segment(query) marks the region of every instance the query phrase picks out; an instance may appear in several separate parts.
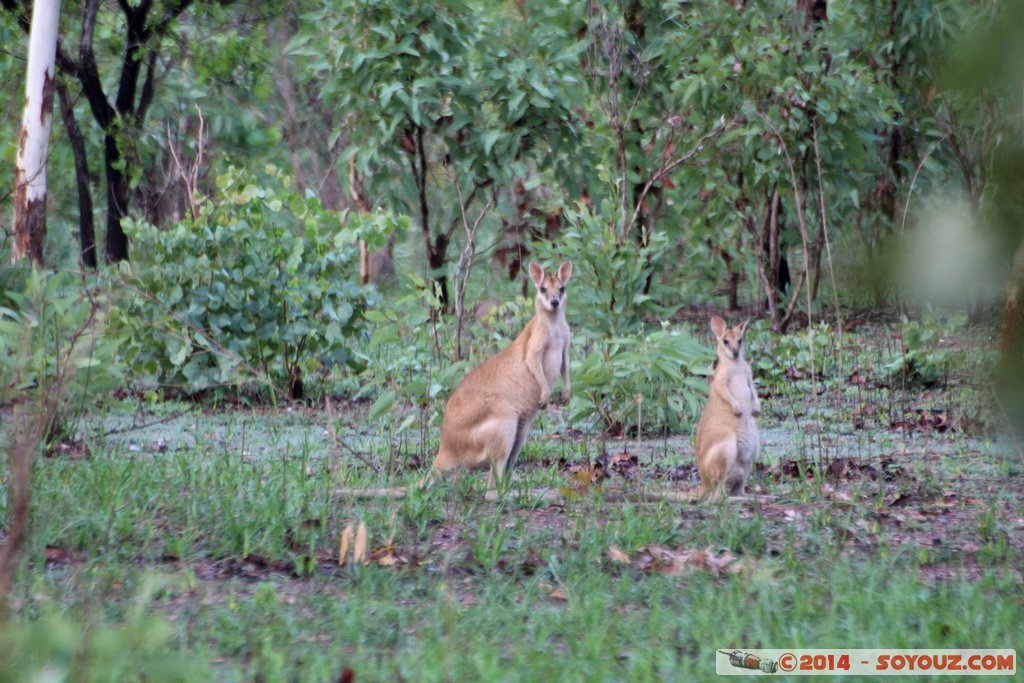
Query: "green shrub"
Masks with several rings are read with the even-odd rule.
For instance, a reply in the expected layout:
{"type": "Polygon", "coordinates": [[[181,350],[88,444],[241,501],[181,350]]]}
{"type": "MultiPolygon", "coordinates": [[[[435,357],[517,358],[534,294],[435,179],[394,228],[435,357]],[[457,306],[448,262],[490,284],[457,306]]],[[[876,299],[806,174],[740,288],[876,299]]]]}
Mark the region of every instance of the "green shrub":
{"type": "Polygon", "coordinates": [[[930,305],[922,313],[920,320],[912,320],[904,314],[902,321],[903,354],[886,367],[893,381],[904,381],[909,384],[927,387],[945,383],[952,369],[964,365],[964,353],[959,350],[943,346],[943,337],[948,338],[952,332],[967,325],[967,315],[962,312],[945,319],[938,315],[930,305]]]}
{"type": "Polygon", "coordinates": [[[634,331],[646,320],[670,317],[680,305],[668,306],[661,302],[674,298],[675,293],[660,285],[656,277],[661,268],[670,243],[663,232],[650,232],[645,245],[638,245],[632,237],[620,241],[611,218],[584,210],[565,212],[569,226],[559,234],[557,243],[534,243],[534,250],[543,261],[555,268],[563,260],[571,260],[574,266],[573,277],[570,287],[570,325],[582,325],[595,332],[617,335],[634,331]]]}
{"type": "Polygon", "coordinates": [[[809,334],[806,329],[786,334],[774,333],[768,320],[753,320],[748,327],[745,337],[748,350],[745,354],[759,385],[773,393],[803,392],[803,388],[795,384],[795,380],[810,379],[812,373],[819,378],[832,376],[838,369],[839,353],[837,347],[837,335],[828,323],[818,323],[809,334]]]}
{"type": "Polygon", "coordinates": [[[394,426],[399,416],[404,419],[394,430],[395,435],[410,427],[417,417],[403,410],[409,405],[422,410],[428,424],[441,414],[448,396],[472,365],[468,361],[455,361],[453,350],[454,325],[437,317],[440,306],[439,294],[422,278],[410,275],[408,283],[379,309],[367,312],[366,318],[375,325],[365,349],[365,367],[359,378],[361,385],[356,397],[376,396],[375,402],[369,413],[370,420],[382,420],[394,426]]]}
{"type": "Polygon", "coordinates": [[[644,324],[657,320],[664,321],[678,309],[677,293],[659,282],[658,274],[668,253],[669,241],[663,232],[654,231],[647,235],[645,244],[638,246],[633,235],[623,239],[617,235],[615,219],[585,209],[567,212],[568,228],[559,235],[557,244],[534,244],[535,253],[551,267],[563,260],[573,261],[574,269],[569,288],[568,320],[573,331],[572,372],[573,401],[570,420],[575,421],[597,414],[603,429],[615,433],[638,428],[644,433],[684,431],[699,412],[707,391],[707,383],[700,375],[707,374],[712,356],[698,341],[663,322],[655,332],[645,333],[644,324]]]}
{"type": "Polygon", "coordinates": [[[375,290],[357,285],[358,239],[367,239],[371,248],[384,244],[384,234],[401,221],[383,214],[341,216],[322,209],[317,199],[286,191],[261,187],[246,172],[233,168],[217,179],[218,201],[202,203],[200,215],[164,231],[145,223],[129,221],[125,228],[134,243],[134,261],[121,270],[129,292],[116,320],[127,332],[123,355],[146,381],[194,390],[258,380],[297,399],[303,396],[303,379],[324,365],[353,363],[356,359],[350,345],[375,290]]]}
{"type": "Polygon", "coordinates": [[[605,429],[614,433],[622,433],[631,424],[644,433],[667,431],[677,434],[686,431],[699,414],[708,391],[706,377],[710,372],[712,355],[708,349],[688,335],[663,323],[662,328],[652,333],[595,340],[590,352],[574,370],[572,376],[573,396],[571,421],[576,422],[597,412],[605,429]]]}

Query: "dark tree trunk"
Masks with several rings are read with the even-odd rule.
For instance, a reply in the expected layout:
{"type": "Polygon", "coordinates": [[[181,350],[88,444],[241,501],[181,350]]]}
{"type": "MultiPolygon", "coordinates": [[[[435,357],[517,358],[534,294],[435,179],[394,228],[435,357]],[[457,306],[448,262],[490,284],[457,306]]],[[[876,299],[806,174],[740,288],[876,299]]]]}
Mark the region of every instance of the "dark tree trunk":
{"type": "Polygon", "coordinates": [[[429,267],[434,274],[433,279],[439,289],[439,293],[442,312],[449,312],[449,293],[446,273],[437,274],[445,267],[447,260],[446,255],[449,239],[448,234],[442,233],[433,238],[430,223],[430,217],[426,191],[428,163],[424,140],[425,130],[420,126],[416,126],[403,141],[403,146],[410,155],[410,162],[417,188],[419,220],[429,267]]]}
{"type": "Polygon", "coordinates": [[[97,266],[93,209],[88,163],[85,140],[77,123],[69,93],[66,86],[58,80],[57,87],[64,125],[73,154],[74,159],[79,211],[80,258],[83,265],[94,270],[97,266]]]}
{"type": "Polygon", "coordinates": [[[14,224],[14,230],[15,243],[12,252],[16,258],[26,255],[37,265],[43,265],[43,248],[46,232],[46,199],[42,198],[30,200],[26,196],[27,179],[16,171],[14,197],[15,204],[19,207],[14,224]]]}
{"type": "Polygon", "coordinates": [[[304,400],[305,396],[304,387],[301,377],[295,377],[289,381],[289,394],[291,399],[297,401],[304,400]]]}
{"type": "Polygon", "coordinates": [[[811,30],[819,27],[828,21],[827,10],[827,0],[796,0],[796,9],[802,16],[805,30],[811,30]]]}
{"type": "Polygon", "coordinates": [[[118,150],[116,138],[108,134],[105,138],[105,151],[104,155],[108,205],[107,214],[107,229],[105,243],[105,259],[108,264],[128,259],[128,239],[122,228],[122,219],[126,217],[129,203],[129,185],[123,172],[116,166],[125,164],[118,150]]]}
{"type": "MultiPolygon", "coordinates": [[[[446,254],[449,240],[446,234],[438,234],[429,248],[428,259],[428,264],[431,270],[436,273],[442,269],[446,263],[446,254]]],[[[449,311],[449,296],[447,275],[443,273],[434,277],[434,279],[439,288],[442,309],[445,313],[449,311]]]]}

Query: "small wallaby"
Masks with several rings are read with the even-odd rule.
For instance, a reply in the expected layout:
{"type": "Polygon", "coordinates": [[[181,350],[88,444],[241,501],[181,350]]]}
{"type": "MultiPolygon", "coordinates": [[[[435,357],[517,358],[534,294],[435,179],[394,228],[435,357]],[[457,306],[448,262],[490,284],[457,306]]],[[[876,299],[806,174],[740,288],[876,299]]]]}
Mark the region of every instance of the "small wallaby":
{"type": "Polygon", "coordinates": [[[743,495],[746,480],[759,450],[759,436],[754,417],[760,414],[761,406],[753,385],[751,369],[743,357],[742,343],[747,321],[729,329],[722,318],[715,316],[711,318],[711,328],[717,340],[717,365],[711,378],[709,399],[697,427],[696,436],[696,462],[702,482],[698,495],[707,496],[743,495]]]}
{"type": "MultiPolygon", "coordinates": [[[[562,401],[568,401],[571,391],[569,371],[570,330],[565,318],[566,300],[566,285],[572,275],[572,264],[566,260],[554,273],[546,273],[540,265],[532,262],[529,267],[530,277],[536,287],[535,314],[515,340],[502,350],[472,370],[454,390],[445,408],[439,448],[430,471],[416,486],[429,486],[445,472],[462,467],[470,468],[491,467],[488,488],[493,488],[512,464],[524,445],[535,417],[550,400],[556,379],[562,377],[562,401]]],[[[342,493],[354,497],[403,496],[407,491],[403,488],[349,490],[342,493]]]]}

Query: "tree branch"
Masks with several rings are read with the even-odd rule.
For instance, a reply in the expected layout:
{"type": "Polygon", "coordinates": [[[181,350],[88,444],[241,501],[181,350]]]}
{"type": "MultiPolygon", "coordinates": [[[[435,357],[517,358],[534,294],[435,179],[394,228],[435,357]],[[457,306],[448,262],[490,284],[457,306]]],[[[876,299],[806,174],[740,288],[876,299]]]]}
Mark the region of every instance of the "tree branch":
{"type": "Polygon", "coordinates": [[[100,0],[86,0],[83,16],[79,49],[78,77],[83,87],[83,91],[99,124],[104,131],[109,131],[115,117],[116,113],[106,97],[99,74],[93,47],[93,39],[100,0]]]}
{"type": "Polygon", "coordinates": [[[136,92],[138,85],[138,78],[142,65],[142,56],[141,51],[145,48],[148,37],[148,30],[146,26],[146,18],[152,4],[152,0],[144,0],[130,14],[126,14],[127,34],[124,52],[122,59],[122,66],[115,106],[120,115],[126,115],[136,109],[136,92]]]}
{"type": "Polygon", "coordinates": [[[144,122],[148,109],[152,102],[155,92],[155,75],[157,52],[156,50],[149,50],[147,57],[146,74],[135,116],[135,125],[141,129],[144,122]]]}
{"type": "MultiPolygon", "coordinates": [[[[624,238],[633,229],[639,216],[644,200],[654,185],[663,180],[681,165],[703,151],[707,142],[718,137],[734,124],[734,120],[721,122],[717,127],[699,138],[696,145],[692,149],[669,162],[666,161],[667,157],[663,156],[661,167],[646,183],[635,204],[633,213],[628,223],[624,225],[620,236],[624,238]]],[[[666,152],[670,148],[666,147],[666,152]]]]}

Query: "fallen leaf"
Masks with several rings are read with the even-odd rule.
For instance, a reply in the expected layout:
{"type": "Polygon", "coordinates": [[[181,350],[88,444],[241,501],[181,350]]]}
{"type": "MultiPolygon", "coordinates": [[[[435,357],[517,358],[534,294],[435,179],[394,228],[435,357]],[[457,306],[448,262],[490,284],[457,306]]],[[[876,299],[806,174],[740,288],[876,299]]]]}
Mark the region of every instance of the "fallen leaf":
{"type": "Polygon", "coordinates": [[[528,548],[526,553],[526,557],[522,562],[520,568],[525,575],[532,576],[539,569],[547,567],[547,562],[540,557],[532,548],[528,548]]]}
{"type": "Polygon", "coordinates": [[[50,565],[67,564],[72,562],[73,560],[71,553],[61,548],[51,545],[47,545],[45,549],[45,564],[50,565]]]}
{"type": "Polygon", "coordinates": [[[630,564],[630,558],[625,552],[614,546],[609,546],[608,553],[609,559],[614,562],[628,564],[630,564]]]}
{"type": "Polygon", "coordinates": [[[568,597],[564,590],[560,587],[556,587],[551,591],[549,592],[548,597],[553,600],[557,601],[566,602],[568,601],[568,597]]]}
{"type": "Polygon", "coordinates": [[[720,554],[715,554],[710,547],[703,550],[687,549],[681,549],[675,550],[661,546],[651,545],[638,549],[636,563],[644,571],[660,573],[669,576],[680,576],[690,571],[702,569],[718,575],[726,571],[734,571],[731,567],[738,559],[727,550],[720,554]]]}
{"type": "Polygon", "coordinates": [[[356,532],[353,547],[353,563],[356,564],[362,563],[366,557],[367,533],[365,522],[361,521],[356,532]]]}
{"type": "Polygon", "coordinates": [[[338,566],[344,566],[347,558],[348,550],[353,534],[353,528],[352,524],[348,524],[343,531],[341,535],[338,558],[338,566]]]}
{"type": "Polygon", "coordinates": [[[369,554],[365,559],[365,563],[375,563],[380,566],[391,567],[407,563],[407,559],[397,553],[392,543],[388,543],[378,548],[369,554]]]}
{"type": "Polygon", "coordinates": [[[719,574],[727,570],[731,572],[738,567],[738,560],[728,549],[720,554],[715,554],[710,547],[704,550],[705,557],[705,561],[709,570],[715,574],[719,574]]]}

